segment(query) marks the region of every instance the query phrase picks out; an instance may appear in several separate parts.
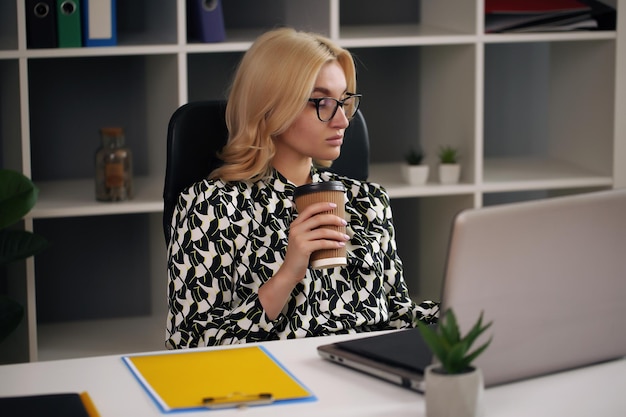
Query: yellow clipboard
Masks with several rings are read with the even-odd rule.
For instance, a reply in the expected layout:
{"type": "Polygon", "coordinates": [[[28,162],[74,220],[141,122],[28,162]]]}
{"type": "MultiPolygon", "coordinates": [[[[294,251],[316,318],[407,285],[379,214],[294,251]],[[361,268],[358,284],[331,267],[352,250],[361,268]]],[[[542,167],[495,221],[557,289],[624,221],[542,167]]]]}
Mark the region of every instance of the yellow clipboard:
{"type": "Polygon", "coordinates": [[[191,350],[159,354],[137,355],[123,356],[123,361],[164,412],[179,411],[195,409],[234,407],[268,404],[275,402],[315,400],[315,396],[261,346],[208,350],[191,350]]]}

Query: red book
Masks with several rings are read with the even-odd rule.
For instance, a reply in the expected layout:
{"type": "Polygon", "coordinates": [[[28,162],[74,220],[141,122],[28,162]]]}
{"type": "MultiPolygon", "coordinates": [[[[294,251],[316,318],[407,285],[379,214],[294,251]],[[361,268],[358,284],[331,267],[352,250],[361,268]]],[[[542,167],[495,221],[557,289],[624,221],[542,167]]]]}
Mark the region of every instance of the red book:
{"type": "Polygon", "coordinates": [[[561,12],[588,11],[592,8],[581,1],[575,0],[485,0],[485,13],[522,13],[527,14],[561,12]]]}

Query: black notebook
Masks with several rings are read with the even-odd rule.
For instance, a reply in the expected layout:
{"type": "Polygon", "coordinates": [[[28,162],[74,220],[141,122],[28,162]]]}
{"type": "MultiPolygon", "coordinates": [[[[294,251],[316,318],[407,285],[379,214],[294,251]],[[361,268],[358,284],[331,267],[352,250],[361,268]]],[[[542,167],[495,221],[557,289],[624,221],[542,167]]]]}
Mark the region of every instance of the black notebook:
{"type": "Polygon", "coordinates": [[[98,414],[86,393],[81,394],[77,393],[58,393],[54,394],[44,394],[24,396],[0,397],[0,409],[3,417],[92,417],[98,417],[98,414]]]}
{"type": "Polygon", "coordinates": [[[368,337],[318,346],[318,353],[323,357],[334,362],[386,380],[419,392],[423,392],[423,374],[426,367],[432,363],[432,354],[417,328],[382,334],[376,334],[368,337]]]}

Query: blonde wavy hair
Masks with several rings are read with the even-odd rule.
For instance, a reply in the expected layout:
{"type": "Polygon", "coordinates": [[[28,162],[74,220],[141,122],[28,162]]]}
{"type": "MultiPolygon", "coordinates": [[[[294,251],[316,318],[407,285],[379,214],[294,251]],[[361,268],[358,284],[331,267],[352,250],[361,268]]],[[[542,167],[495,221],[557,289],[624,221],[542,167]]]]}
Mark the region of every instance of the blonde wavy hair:
{"type": "MultiPolygon", "coordinates": [[[[208,178],[218,178],[224,181],[255,181],[270,176],[275,149],[272,137],[279,135],[287,129],[307,104],[320,69],[329,61],[337,61],[344,70],[348,92],[356,92],[356,77],[354,61],[350,53],[325,37],[314,33],[297,31],[291,28],[281,28],[267,32],[259,37],[245,54],[240,62],[231,87],[226,110],[226,119],[229,135],[227,143],[219,155],[224,164],[212,172],[208,178]]],[[[329,166],[332,161],[313,161],[322,166],[329,166]]]]}

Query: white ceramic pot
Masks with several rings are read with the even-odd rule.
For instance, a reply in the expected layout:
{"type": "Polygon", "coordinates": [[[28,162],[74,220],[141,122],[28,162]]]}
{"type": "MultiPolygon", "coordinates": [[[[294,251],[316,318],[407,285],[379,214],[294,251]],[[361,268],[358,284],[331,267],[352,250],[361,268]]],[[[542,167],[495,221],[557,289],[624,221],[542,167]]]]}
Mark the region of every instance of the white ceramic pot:
{"type": "Polygon", "coordinates": [[[484,384],[481,369],[475,368],[471,371],[466,373],[453,375],[436,372],[440,365],[431,365],[425,369],[425,393],[426,413],[427,417],[479,417],[483,415],[483,402],[484,384]]]}
{"type": "Polygon", "coordinates": [[[429,165],[414,165],[404,164],[402,167],[403,176],[406,182],[413,185],[422,185],[426,183],[428,178],[429,170],[429,165]]]}
{"type": "Polygon", "coordinates": [[[460,172],[461,168],[460,164],[439,164],[439,177],[440,183],[445,184],[455,184],[459,182],[460,176],[460,172]]]}

